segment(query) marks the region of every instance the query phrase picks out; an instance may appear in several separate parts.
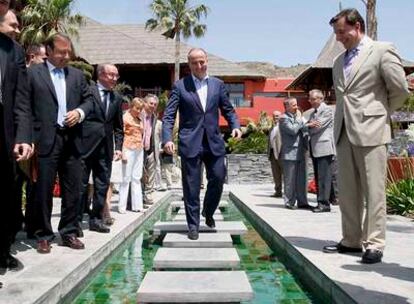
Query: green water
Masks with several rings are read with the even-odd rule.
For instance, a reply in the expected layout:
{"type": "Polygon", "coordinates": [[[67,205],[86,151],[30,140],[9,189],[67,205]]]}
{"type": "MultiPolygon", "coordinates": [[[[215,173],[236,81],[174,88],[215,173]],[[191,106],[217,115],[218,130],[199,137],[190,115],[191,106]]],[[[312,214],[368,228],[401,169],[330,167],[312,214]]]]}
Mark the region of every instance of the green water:
{"type": "MultiPolygon", "coordinates": [[[[125,303],[136,303],[136,292],[146,272],[152,269],[152,261],[157,250],[161,245],[160,240],[152,238],[149,232],[156,221],[160,220],[171,220],[171,215],[166,207],[149,220],[123,245],[113,255],[90,281],[85,288],[73,302],[77,304],[94,303],[110,304],[125,303]]],[[[235,237],[233,241],[241,260],[241,269],[246,271],[255,294],[255,300],[243,303],[265,304],[270,303],[293,304],[312,303],[310,296],[304,291],[282,264],[278,260],[275,253],[270,249],[254,229],[244,218],[234,205],[230,204],[229,208],[223,212],[225,220],[242,220],[248,228],[248,233],[240,237],[235,237]]]]}

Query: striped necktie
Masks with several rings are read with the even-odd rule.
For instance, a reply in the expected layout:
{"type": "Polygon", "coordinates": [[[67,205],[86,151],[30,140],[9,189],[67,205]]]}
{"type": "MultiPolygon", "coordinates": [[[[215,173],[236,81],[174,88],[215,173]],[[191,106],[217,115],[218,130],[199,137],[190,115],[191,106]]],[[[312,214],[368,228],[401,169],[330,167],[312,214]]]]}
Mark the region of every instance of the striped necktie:
{"type": "Polygon", "coordinates": [[[352,49],[347,51],[344,57],[344,65],[343,69],[345,78],[346,80],[349,78],[352,68],[352,66],[359,52],[359,50],[358,48],[354,48],[352,49]]]}

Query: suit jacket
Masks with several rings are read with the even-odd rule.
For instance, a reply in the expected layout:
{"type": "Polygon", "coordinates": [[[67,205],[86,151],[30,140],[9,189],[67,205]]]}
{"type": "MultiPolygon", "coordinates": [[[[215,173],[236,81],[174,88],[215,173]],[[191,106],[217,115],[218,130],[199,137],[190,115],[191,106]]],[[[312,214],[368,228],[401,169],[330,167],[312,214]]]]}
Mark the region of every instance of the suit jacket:
{"type": "Polygon", "coordinates": [[[267,154],[270,161],[271,154],[273,154],[275,159],[279,159],[279,157],[281,149],[281,144],[282,146],[280,131],[279,123],[273,127],[270,131],[268,137],[268,141],[267,154]],[[276,133],[272,139],[272,133],[274,129],[276,133]]]}
{"type": "Polygon", "coordinates": [[[231,129],[239,128],[240,126],[233,107],[230,103],[228,93],[223,82],[215,77],[208,77],[208,85],[206,107],[205,112],[203,109],[191,75],[178,81],[174,84],[170,98],[164,113],[162,132],[162,138],[163,144],[172,140],[172,133],[177,109],[179,112],[179,140],[178,147],[180,155],[187,158],[195,157],[199,153],[205,133],[209,147],[213,155],[220,156],[225,154],[225,145],[219,129],[219,110],[227,121],[231,129]]]}
{"type": "Polygon", "coordinates": [[[349,78],[345,80],[343,69],[345,52],[338,56],[335,60],[333,68],[333,79],[337,101],[336,107],[334,133],[336,142],[338,142],[342,129],[346,130],[348,136],[351,143],[357,146],[375,146],[388,143],[391,139],[390,114],[402,106],[409,93],[404,72],[400,58],[395,49],[390,43],[378,42],[365,37],[361,50],[352,67],[349,78]]]}
{"type": "MultiPolygon", "coordinates": [[[[46,62],[39,64],[30,66],[28,70],[29,80],[29,89],[30,97],[34,114],[34,134],[35,142],[39,156],[46,155],[50,153],[54,145],[57,127],[58,105],[57,97],[51,77],[46,62]]],[[[93,104],[90,91],[82,71],[71,67],[64,67],[66,86],[66,92],[67,112],[80,107],[84,111],[86,118],[91,111],[93,104]]],[[[68,135],[75,145],[75,152],[81,154],[82,150],[82,127],[79,123],[68,129],[68,135]]]]}
{"type": "Polygon", "coordinates": [[[333,111],[331,107],[322,102],[316,112],[311,113],[310,120],[317,120],[321,123],[321,127],[317,128],[309,128],[308,130],[310,137],[310,143],[312,154],[312,156],[317,158],[336,154],[335,144],[333,134],[333,111]]]}
{"type": "Polygon", "coordinates": [[[27,87],[27,73],[25,63],[24,51],[21,46],[5,35],[0,33],[0,62],[2,99],[3,117],[1,121],[3,124],[4,136],[2,133],[0,141],[4,139],[4,144],[10,158],[12,158],[12,150],[15,143],[26,143],[30,144],[32,141],[32,115],[29,97],[27,87]]]}
{"type": "Polygon", "coordinates": [[[306,145],[306,139],[304,133],[307,129],[304,122],[302,118],[297,118],[293,114],[286,112],[281,118],[279,123],[282,142],[281,150],[280,155],[280,159],[285,160],[289,160],[296,161],[305,159],[306,145]]]}
{"type": "Polygon", "coordinates": [[[98,86],[95,84],[89,87],[92,95],[92,107],[89,114],[82,123],[82,153],[84,157],[88,157],[104,139],[107,146],[108,156],[111,160],[113,157],[114,146],[116,150],[122,150],[123,138],[122,100],[122,98],[117,92],[110,92],[110,101],[108,107],[107,113],[99,92],[98,86]]]}

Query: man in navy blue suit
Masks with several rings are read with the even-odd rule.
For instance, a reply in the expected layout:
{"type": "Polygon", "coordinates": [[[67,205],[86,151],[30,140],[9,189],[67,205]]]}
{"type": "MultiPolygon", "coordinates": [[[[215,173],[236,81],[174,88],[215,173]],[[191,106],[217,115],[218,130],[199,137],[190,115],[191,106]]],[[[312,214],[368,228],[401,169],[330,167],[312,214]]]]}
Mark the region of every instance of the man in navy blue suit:
{"type": "Polygon", "coordinates": [[[200,184],[201,164],[204,163],[206,168],[208,183],[203,205],[202,215],[206,217],[206,225],[212,228],[216,227],[213,216],[221,197],[226,171],[224,162],[225,150],[225,145],[219,129],[219,111],[225,117],[232,131],[231,136],[237,138],[241,137],[240,125],[233,107],[230,102],[228,93],[223,82],[217,78],[208,76],[207,71],[208,60],[206,52],[198,47],[188,51],[188,63],[191,71],[191,75],[183,78],[174,84],[170,98],[164,113],[162,135],[165,153],[173,154],[175,147],[173,142],[172,133],[177,111],[179,111],[179,129],[178,150],[181,157],[182,181],[187,223],[189,231],[188,235],[189,239],[198,239],[198,234],[200,218],[200,184]]]}

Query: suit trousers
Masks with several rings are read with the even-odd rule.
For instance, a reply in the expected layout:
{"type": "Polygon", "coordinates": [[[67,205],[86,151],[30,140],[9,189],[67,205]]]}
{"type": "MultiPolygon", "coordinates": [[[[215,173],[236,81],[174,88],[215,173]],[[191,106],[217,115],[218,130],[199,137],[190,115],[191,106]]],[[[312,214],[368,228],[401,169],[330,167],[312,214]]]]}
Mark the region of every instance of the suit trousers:
{"type": "Polygon", "coordinates": [[[270,152],[270,159],[272,174],[274,182],[274,187],[275,193],[282,193],[282,173],[283,171],[282,166],[282,162],[280,159],[276,159],[273,153],[273,149],[270,152]]]}
{"type": "Polygon", "coordinates": [[[82,181],[82,169],[80,156],[76,151],[73,142],[69,137],[66,131],[57,131],[54,145],[51,152],[47,155],[39,155],[38,160],[39,166],[38,179],[34,187],[34,207],[35,211],[34,228],[34,234],[38,239],[51,241],[54,237],[51,220],[53,205],[53,189],[57,172],[59,176],[62,197],[61,206],[61,216],[58,228],[60,235],[75,236],[78,229],[78,214],[80,198],[80,189],[82,181]]]}
{"type": "Polygon", "coordinates": [[[341,242],[346,246],[355,247],[359,247],[363,245],[365,249],[376,249],[383,250],[385,246],[386,216],[386,197],[385,193],[386,173],[386,163],[387,157],[385,145],[369,147],[361,147],[353,145],[350,141],[344,129],[339,140],[337,148],[338,164],[338,177],[339,201],[342,218],[342,230],[343,238],[341,242]],[[366,203],[365,219],[363,223],[364,213],[364,200],[366,203]]]}
{"type": "Polygon", "coordinates": [[[136,150],[138,149],[133,150],[125,148],[124,147],[124,151],[127,162],[122,164],[122,181],[120,185],[119,196],[119,201],[118,210],[121,212],[125,212],[127,206],[127,202],[130,185],[131,185],[131,209],[134,211],[143,210],[143,201],[142,192],[141,179],[143,172],[143,157],[144,153],[142,149],[136,150]]]}
{"type": "Polygon", "coordinates": [[[308,205],[307,196],[306,163],[306,159],[301,160],[282,160],[283,168],[284,192],[284,197],[285,205],[289,205],[294,206],[297,201],[298,206],[303,206],[308,205]]]}
{"type": "Polygon", "coordinates": [[[156,171],[156,165],[157,167],[155,156],[155,152],[153,151],[149,151],[151,152],[144,151],[144,160],[143,179],[144,199],[143,197],[144,203],[152,203],[153,199],[152,198],[152,193],[154,192],[154,188],[156,171]]]}
{"type": "Polygon", "coordinates": [[[82,222],[82,218],[85,207],[85,202],[88,203],[88,189],[89,177],[92,171],[93,183],[93,194],[92,209],[89,213],[89,218],[90,222],[93,222],[102,220],[102,211],[104,207],[106,199],[106,195],[109,187],[110,181],[112,162],[109,151],[108,150],[106,141],[102,140],[100,143],[88,157],[82,159],[82,167],[83,171],[82,176],[82,183],[80,195],[80,200],[78,214],[80,217],[78,222],[82,222]]]}
{"type": "Polygon", "coordinates": [[[317,157],[318,158],[312,157],[314,165],[315,179],[317,183],[318,188],[317,195],[317,199],[318,203],[326,206],[330,206],[330,200],[332,188],[332,183],[333,175],[332,171],[333,159],[334,155],[327,155],[329,156],[317,157]]]}
{"type": "MultiPolygon", "coordinates": [[[[4,143],[4,131],[0,135],[0,164],[1,168],[0,173],[0,192],[2,196],[1,199],[0,226],[0,255],[8,254],[10,251],[10,247],[13,243],[16,231],[15,226],[16,216],[15,200],[16,186],[14,182],[14,166],[13,161],[9,159],[4,143]]],[[[0,129],[2,129],[3,121],[1,120],[1,125],[0,129]]],[[[0,119],[2,119],[1,115],[0,119]]]]}
{"type": "Polygon", "coordinates": [[[204,163],[207,175],[207,188],[203,204],[203,209],[207,217],[213,216],[213,215],[219,204],[223,189],[223,185],[225,180],[226,170],[224,160],[224,155],[216,156],[210,152],[206,145],[203,145],[204,147],[196,157],[190,158],[181,157],[182,182],[187,223],[189,230],[193,229],[198,230],[200,221],[200,191],[201,181],[200,177],[201,171],[201,163],[204,163]]]}

